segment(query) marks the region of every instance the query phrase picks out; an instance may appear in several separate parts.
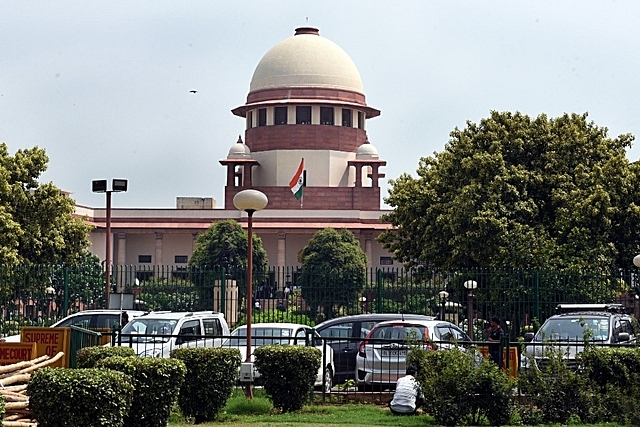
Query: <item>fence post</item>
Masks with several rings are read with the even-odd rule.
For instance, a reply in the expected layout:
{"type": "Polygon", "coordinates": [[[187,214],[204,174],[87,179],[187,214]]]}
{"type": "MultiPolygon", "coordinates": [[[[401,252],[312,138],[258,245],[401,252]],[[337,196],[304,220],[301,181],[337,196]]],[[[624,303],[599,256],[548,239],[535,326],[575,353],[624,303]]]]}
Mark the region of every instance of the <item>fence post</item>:
{"type": "MultiPolygon", "coordinates": [[[[220,284],[221,282],[220,303],[220,312],[226,315],[226,287],[227,275],[226,270],[223,266],[221,269],[221,277],[220,284]]],[[[215,297],[215,292],[213,292],[213,296],[215,297]]]]}
{"type": "Polygon", "coordinates": [[[376,270],[377,290],[377,313],[382,313],[382,272],[381,268],[376,270]]]}
{"type": "Polygon", "coordinates": [[[69,286],[69,266],[64,266],[63,269],[63,281],[64,285],[63,308],[63,312],[62,317],[67,316],[69,312],[68,310],[69,294],[68,296],[69,286]]]}
{"type": "Polygon", "coordinates": [[[540,307],[539,286],[539,270],[535,270],[534,275],[534,287],[535,309],[535,315],[537,319],[541,319],[540,312],[540,307]]]}

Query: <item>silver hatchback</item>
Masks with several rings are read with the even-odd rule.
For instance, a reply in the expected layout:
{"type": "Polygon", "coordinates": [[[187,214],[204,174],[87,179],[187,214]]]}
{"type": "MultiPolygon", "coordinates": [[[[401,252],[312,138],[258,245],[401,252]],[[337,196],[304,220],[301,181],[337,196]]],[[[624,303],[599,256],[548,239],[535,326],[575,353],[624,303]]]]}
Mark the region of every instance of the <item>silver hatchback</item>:
{"type": "Polygon", "coordinates": [[[368,386],[377,386],[389,388],[393,388],[398,378],[405,376],[406,366],[406,357],[411,347],[419,346],[428,350],[439,350],[448,349],[458,346],[462,343],[471,341],[467,334],[455,325],[449,322],[438,320],[413,320],[409,321],[391,321],[381,322],[374,326],[364,341],[360,342],[356,363],[356,380],[359,388],[363,389],[368,386]]]}

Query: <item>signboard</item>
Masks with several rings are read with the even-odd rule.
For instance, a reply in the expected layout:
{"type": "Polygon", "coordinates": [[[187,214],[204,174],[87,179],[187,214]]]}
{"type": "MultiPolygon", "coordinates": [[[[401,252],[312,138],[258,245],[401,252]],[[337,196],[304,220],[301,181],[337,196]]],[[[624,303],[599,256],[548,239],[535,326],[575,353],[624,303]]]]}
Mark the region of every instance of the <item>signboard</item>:
{"type": "Polygon", "coordinates": [[[14,343],[0,342],[0,365],[12,364],[24,361],[28,361],[36,358],[36,343],[28,343],[18,342],[14,343]]]}
{"type": "Polygon", "coordinates": [[[64,352],[64,356],[50,367],[69,367],[68,350],[70,347],[70,328],[31,327],[23,327],[21,330],[21,343],[34,343],[36,346],[36,357],[47,355],[51,357],[55,356],[60,351],[64,352]]]}

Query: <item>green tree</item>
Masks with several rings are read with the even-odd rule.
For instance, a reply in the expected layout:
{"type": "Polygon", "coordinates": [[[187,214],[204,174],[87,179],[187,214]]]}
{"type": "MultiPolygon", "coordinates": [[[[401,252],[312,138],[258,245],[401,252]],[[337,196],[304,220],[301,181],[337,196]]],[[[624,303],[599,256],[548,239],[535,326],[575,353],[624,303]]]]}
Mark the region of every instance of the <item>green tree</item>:
{"type": "Polygon", "coordinates": [[[73,217],[75,202],[64,194],[52,183],[39,184],[38,179],[47,167],[48,159],[44,150],[37,147],[17,151],[15,155],[10,157],[6,143],[0,143],[0,264],[73,264],[78,262],[80,257],[86,255],[89,243],[88,238],[91,227],[80,218],[73,217]]]}
{"type": "Polygon", "coordinates": [[[301,277],[302,295],[314,312],[318,307],[323,307],[325,317],[331,318],[335,309],[339,306],[351,307],[358,303],[358,294],[363,288],[366,278],[366,272],[367,258],[356,237],[347,229],[336,230],[332,228],[326,228],[316,232],[301,253],[302,273],[301,277]]]}
{"type": "Polygon", "coordinates": [[[587,121],[587,114],[565,114],[557,118],[548,118],[543,114],[534,119],[516,112],[492,112],[490,117],[452,132],[443,152],[421,158],[415,179],[407,173],[392,181],[386,202],[395,209],[382,218],[395,226],[380,235],[379,242],[400,261],[410,265],[419,262],[441,267],[494,268],[508,267],[525,268],[610,270],[630,267],[633,257],[640,249],[640,204],[637,190],[640,165],[627,161],[626,152],[635,137],[627,133],[614,138],[608,137],[606,129],[587,121]]]}
{"type": "MultiPolygon", "coordinates": [[[[248,234],[237,221],[230,219],[215,222],[202,234],[197,237],[194,250],[189,265],[194,267],[209,268],[224,266],[234,267],[241,266],[246,266],[247,262],[248,234]]],[[[267,268],[267,254],[259,237],[254,234],[252,240],[253,268],[259,272],[267,268]]]]}
{"type": "MultiPolygon", "coordinates": [[[[191,277],[200,291],[200,301],[204,304],[213,298],[210,294],[216,280],[220,281],[223,267],[228,277],[233,277],[238,284],[240,292],[239,298],[243,299],[246,294],[246,281],[248,234],[237,221],[231,219],[214,222],[207,231],[196,238],[195,248],[189,263],[191,270],[191,277]]],[[[254,234],[252,238],[252,259],[253,263],[252,284],[255,293],[258,284],[266,280],[267,268],[267,254],[259,237],[254,234]]]]}

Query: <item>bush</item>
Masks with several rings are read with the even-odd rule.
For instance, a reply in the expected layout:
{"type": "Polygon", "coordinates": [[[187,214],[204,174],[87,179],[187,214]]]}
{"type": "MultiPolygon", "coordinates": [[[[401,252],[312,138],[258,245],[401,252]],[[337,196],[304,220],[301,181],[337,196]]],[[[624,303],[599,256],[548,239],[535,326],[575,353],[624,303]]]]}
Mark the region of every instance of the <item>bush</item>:
{"type": "Polygon", "coordinates": [[[526,405],[539,409],[542,413],[543,423],[557,423],[566,424],[570,418],[580,417],[581,422],[591,422],[598,417],[598,404],[595,400],[588,383],[583,377],[569,368],[562,347],[545,346],[544,354],[546,365],[541,369],[529,369],[521,372],[518,378],[519,389],[529,398],[526,405]]]}
{"type": "Polygon", "coordinates": [[[268,345],[257,348],[254,352],[255,358],[255,366],[259,372],[265,391],[273,403],[274,407],[280,409],[284,412],[289,412],[300,410],[307,401],[313,389],[321,363],[321,352],[315,347],[268,345]]]}
{"type": "Polygon", "coordinates": [[[173,406],[178,396],[180,388],[184,381],[186,369],[182,361],[173,359],[126,357],[113,356],[96,362],[96,368],[105,368],[122,372],[130,376],[135,390],[131,407],[124,420],[124,427],[147,427],[166,426],[173,406]]]}
{"type": "Polygon", "coordinates": [[[134,389],[131,377],[121,372],[98,369],[43,368],[33,372],[27,388],[27,394],[29,398],[29,407],[32,417],[36,419],[40,427],[74,427],[78,426],[93,427],[119,427],[123,425],[123,421],[130,408],[134,389]]]}
{"type": "Polygon", "coordinates": [[[178,404],[185,418],[194,418],[196,424],[214,420],[225,405],[234,388],[238,378],[241,357],[240,350],[233,348],[181,348],[171,351],[171,357],[181,360],[186,367],[187,373],[185,381],[180,390],[178,404]]]}
{"type": "Polygon", "coordinates": [[[78,368],[93,368],[99,360],[114,356],[128,357],[129,356],[136,356],[135,352],[132,347],[118,346],[111,347],[97,346],[95,347],[86,347],[79,350],[78,349],[76,361],[78,368]]]}
{"type": "Polygon", "coordinates": [[[422,385],[425,398],[424,410],[434,416],[436,423],[444,425],[458,425],[463,419],[474,425],[478,425],[481,418],[485,417],[493,425],[503,425],[509,422],[513,413],[512,381],[493,362],[481,358],[478,354],[456,349],[441,351],[426,351],[420,348],[413,348],[408,355],[407,364],[416,366],[418,370],[417,378],[422,385]]]}
{"type": "Polygon", "coordinates": [[[595,399],[598,405],[595,417],[597,421],[611,421],[623,424],[638,425],[638,396],[640,396],[640,348],[606,348],[590,346],[580,355],[580,360],[584,368],[582,373],[594,387],[595,399]]]}

